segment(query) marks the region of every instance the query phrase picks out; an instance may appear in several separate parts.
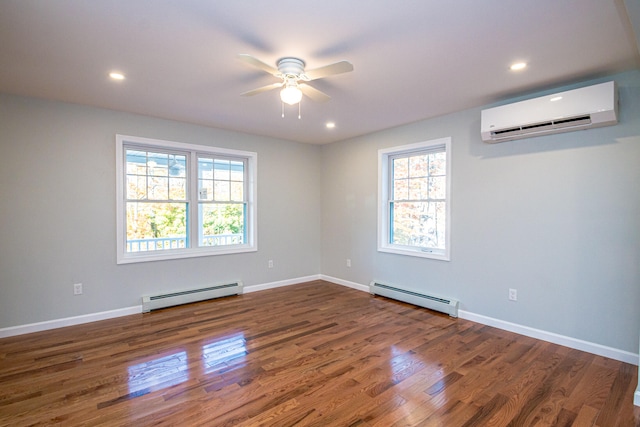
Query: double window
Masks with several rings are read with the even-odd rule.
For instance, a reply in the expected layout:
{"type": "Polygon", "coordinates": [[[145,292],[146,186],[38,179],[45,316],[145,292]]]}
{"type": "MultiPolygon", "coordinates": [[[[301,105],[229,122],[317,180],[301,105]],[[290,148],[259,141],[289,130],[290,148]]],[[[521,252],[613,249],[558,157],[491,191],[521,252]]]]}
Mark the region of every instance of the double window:
{"type": "Polygon", "coordinates": [[[378,251],[445,260],[449,260],[450,212],[450,137],[436,140],[387,149],[379,150],[379,178],[378,251]]]}
{"type": "Polygon", "coordinates": [[[124,263],[253,251],[257,250],[255,223],[256,225],[255,178],[257,158],[256,153],[117,135],[117,203],[118,263],[124,263]]]}

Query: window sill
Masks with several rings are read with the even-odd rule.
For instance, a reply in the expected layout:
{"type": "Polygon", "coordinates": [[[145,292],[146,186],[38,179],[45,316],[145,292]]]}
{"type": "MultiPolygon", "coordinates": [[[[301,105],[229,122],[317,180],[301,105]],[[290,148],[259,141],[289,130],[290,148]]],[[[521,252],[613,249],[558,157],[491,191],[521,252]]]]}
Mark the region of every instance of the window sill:
{"type": "Polygon", "coordinates": [[[431,252],[418,249],[386,246],[381,246],[383,247],[378,247],[378,251],[381,252],[390,253],[400,255],[410,256],[431,259],[445,261],[450,261],[450,257],[448,253],[440,252],[431,252]]]}
{"type": "Polygon", "coordinates": [[[244,253],[257,252],[257,247],[253,246],[243,245],[231,248],[203,248],[184,250],[165,250],[154,252],[142,252],[122,254],[118,254],[117,260],[117,264],[124,264],[181,259],[210,256],[224,255],[244,253]]]}

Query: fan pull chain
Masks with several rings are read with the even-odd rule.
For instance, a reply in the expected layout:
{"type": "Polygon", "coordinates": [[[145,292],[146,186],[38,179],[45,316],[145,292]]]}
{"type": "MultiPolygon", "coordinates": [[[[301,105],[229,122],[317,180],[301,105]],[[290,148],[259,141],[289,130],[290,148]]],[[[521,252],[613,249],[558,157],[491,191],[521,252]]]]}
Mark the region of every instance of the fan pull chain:
{"type": "MultiPolygon", "coordinates": [[[[282,107],[282,111],[281,116],[283,119],[285,116],[285,107],[284,102],[281,103],[282,107]]],[[[298,119],[301,119],[301,102],[299,102],[298,105],[298,110],[299,108],[298,115],[298,119]]]]}

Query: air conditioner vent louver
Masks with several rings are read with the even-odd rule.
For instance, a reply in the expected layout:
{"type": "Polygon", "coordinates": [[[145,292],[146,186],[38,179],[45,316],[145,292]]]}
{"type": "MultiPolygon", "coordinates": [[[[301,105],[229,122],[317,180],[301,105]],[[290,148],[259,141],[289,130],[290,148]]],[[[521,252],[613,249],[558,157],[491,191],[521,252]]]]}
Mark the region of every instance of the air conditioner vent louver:
{"type": "Polygon", "coordinates": [[[617,94],[614,81],[600,84],[510,104],[485,110],[481,114],[481,135],[484,142],[493,143],[583,129],[612,125],[617,123],[617,94]]]}
{"type": "Polygon", "coordinates": [[[566,118],[538,123],[515,127],[496,131],[492,131],[492,135],[497,136],[516,135],[528,132],[532,133],[550,129],[557,129],[562,127],[577,126],[582,126],[591,124],[591,120],[590,116],[583,116],[585,115],[571,118],[566,118]]]}

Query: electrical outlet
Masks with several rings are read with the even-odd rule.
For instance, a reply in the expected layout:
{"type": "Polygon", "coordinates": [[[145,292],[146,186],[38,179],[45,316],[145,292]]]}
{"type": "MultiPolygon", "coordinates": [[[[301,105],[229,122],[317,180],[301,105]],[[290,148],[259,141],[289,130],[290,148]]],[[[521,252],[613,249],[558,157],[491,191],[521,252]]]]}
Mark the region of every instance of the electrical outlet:
{"type": "Polygon", "coordinates": [[[74,295],[82,295],[83,293],[83,287],[82,283],[77,283],[73,285],[73,289],[74,295]]]}
{"type": "Polygon", "coordinates": [[[508,298],[509,300],[513,301],[517,301],[517,290],[515,289],[509,289],[508,298]]]}
{"type": "Polygon", "coordinates": [[[273,268],[273,260],[269,260],[268,263],[268,268],[273,268]]]}
{"type": "Polygon", "coordinates": [[[351,267],[351,259],[346,259],[346,265],[347,267],[351,267]]]}

